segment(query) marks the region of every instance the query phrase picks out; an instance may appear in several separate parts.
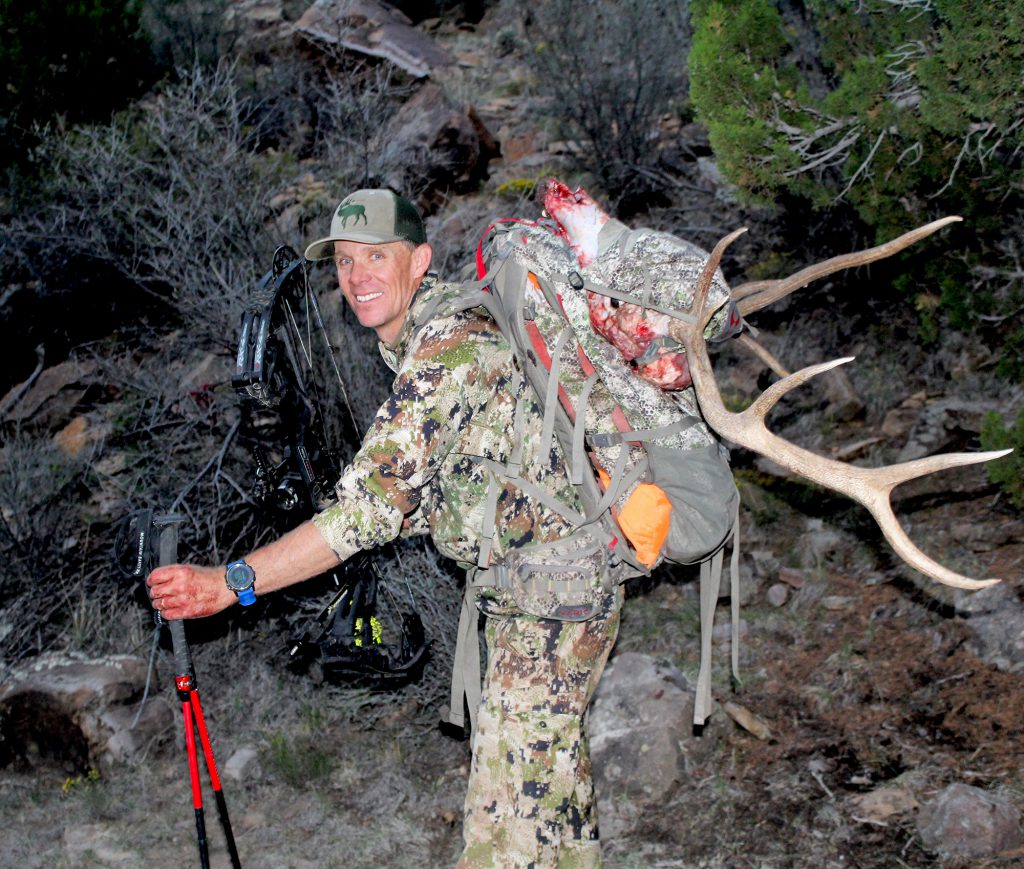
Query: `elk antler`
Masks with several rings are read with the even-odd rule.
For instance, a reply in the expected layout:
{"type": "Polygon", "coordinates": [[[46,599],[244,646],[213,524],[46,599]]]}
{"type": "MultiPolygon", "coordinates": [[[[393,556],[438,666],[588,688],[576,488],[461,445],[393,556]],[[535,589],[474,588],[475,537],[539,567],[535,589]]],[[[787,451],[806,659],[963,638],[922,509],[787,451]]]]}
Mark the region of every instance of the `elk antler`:
{"type": "Polygon", "coordinates": [[[812,281],[841,270],[865,264],[889,257],[934,233],[945,226],[963,219],[958,216],[948,216],[914,229],[890,241],[872,248],[834,257],[807,267],[785,279],[746,282],[732,290],[732,299],[737,301],[740,313],[744,316],[760,309],[807,285],[812,281]]]}
{"type": "MultiPolygon", "coordinates": [[[[854,499],[868,509],[897,554],[908,564],[940,583],[964,589],[977,589],[997,583],[998,579],[974,580],[943,567],[916,547],[897,521],[890,502],[891,490],[903,482],[948,468],[988,461],[1005,455],[1012,450],[941,455],[874,469],[853,466],[817,455],[768,431],[764,418],[784,394],[818,374],[852,360],[848,357],[804,368],[771,385],[743,413],[728,412],[721,399],[703,337],[704,328],[714,312],[704,309],[713,275],[727,246],[746,230],[741,228],[718,242],[698,280],[693,303],[694,323],[673,320],[669,334],[685,347],[698,402],[706,421],[720,436],[767,457],[796,474],[854,499]]],[[[772,288],[775,298],[781,298],[780,286],[788,292],[832,271],[889,255],[957,218],[947,218],[914,231],[883,247],[833,259],[805,270],[772,288]],[[913,238],[900,246],[894,246],[913,234],[913,238]],[[887,253],[877,254],[883,248],[888,248],[887,253]]]]}

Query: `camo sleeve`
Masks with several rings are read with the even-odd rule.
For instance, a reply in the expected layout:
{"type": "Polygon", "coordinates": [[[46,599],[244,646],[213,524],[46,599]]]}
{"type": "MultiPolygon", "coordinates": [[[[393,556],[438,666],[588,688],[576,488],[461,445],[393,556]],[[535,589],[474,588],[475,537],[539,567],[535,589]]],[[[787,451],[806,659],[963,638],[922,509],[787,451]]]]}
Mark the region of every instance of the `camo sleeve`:
{"type": "MultiPolygon", "coordinates": [[[[343,472],[336,487],[337,501],[313,519],[327,543],[344,560],[359,550],[372,548],[394,539],[401,532],[403,519],[415,512],[420,503],[422,491],[438,471],[468,420],[465,383],[475,375],[477,338],[466,316],[455,316],[431,322],[414,338],[393,384],[392,393],[378,411],[357,455],[343,472]]],[[[417,521],[417,530],[422,530],[422,522],[417,521]]]]}

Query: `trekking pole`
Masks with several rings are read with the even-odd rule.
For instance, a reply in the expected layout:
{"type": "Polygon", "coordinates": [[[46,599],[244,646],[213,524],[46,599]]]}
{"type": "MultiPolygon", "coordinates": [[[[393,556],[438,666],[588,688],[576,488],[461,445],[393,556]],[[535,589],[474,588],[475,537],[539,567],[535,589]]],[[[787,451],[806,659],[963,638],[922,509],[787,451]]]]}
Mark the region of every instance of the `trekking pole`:
{"type": "MultiPolygon", "coordinates": [[[[164,621],[158,612],[157,622],[167,624],[170,631],[175,665],[175,686],[182,705],[186,746],[192,791],[201,869],[210,869],[195,736],[198,732],[213,790],[219,818],[224,831],[233,869],[241,869],[229,816],[200,702],[191,654],[187,641],[183,619],[164,621]]],[[[178,525],[185,518],[179,515],[165,515],[153,518],[153,526],[159,530],[159,565],[177,563],[178,525]]]]}

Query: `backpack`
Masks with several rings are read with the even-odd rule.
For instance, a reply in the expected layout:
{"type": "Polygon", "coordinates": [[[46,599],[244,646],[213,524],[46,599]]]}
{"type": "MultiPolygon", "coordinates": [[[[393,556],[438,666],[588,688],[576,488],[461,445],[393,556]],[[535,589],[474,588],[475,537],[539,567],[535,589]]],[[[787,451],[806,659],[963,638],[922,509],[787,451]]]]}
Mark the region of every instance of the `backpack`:
{"type": "MultiPolygon", "coordinates": [[[[485,526],[477,568],[469,573],[459,626],[448,721],[463,727],[463,695],[467,701],[472,726],[480,696],[480,666],[475,595],[484,586],[505,589],[521,612],[540,617],[576,621],[592,618],[613,584],[646,573],[663,561],[700,565],[701,652],[693,723],[702,725],[711,711],[711,636],[726,543],[732,536],[732,672],[738,681],[738,496],[725,450],[702,421],[692,387],[672,394],[637,376],[636,366],[673,352],[662,339],[651,342],[641,359],[628,364],[619,350],[592,328],[588,292],[610,300],[612,305],[640,306],[631,315],[690,318],[693,285],[708,256],[703,250],[663,232],[634,230],[612,219],[601,231],[597,259],[585,269],[551,223],[504,220],[487,227],[477,251],[477,281],[465,284],[456,296],[440,298],[420,314],[415,326],[461,311],[479,309],[492,319],[511,346],[514,363],[543,413],[542,445],[556,438],[584,512],[562,503],[519,477],[517,456],[504,465],[483,458],[495,500],[500,480],[512,483],[567,518],[576,530],[563,540],[512,551],[500,565],[490,565],[488,540],[495,530],[485,526]],[[591,404],[600,395],[600,409],[591,404]]],[[[742,324],[721,274],[717,272],[710,293],[710,303],[721,307],[705,331],[713,341],[737,333],[742,324]]]]}

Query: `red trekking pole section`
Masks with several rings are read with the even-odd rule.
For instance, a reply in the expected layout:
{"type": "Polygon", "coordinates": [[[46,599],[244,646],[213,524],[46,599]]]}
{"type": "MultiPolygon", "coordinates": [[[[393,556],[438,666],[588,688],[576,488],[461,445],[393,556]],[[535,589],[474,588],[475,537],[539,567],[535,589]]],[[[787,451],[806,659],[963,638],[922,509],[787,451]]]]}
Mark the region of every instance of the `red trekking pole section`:
{"type": "MultiPolygon", "coordinates": [[[[235,841],[208,733],[202,711],[191,656],[182,619],[166,622],[170,630],[176,671],[175,686],[182,705],[185,739],[201,869],[210,869],[196,737],[198,733],[215,798],[220,822],[224,832],[233,869],[241,869],[235,841]]],[[[153,525],[160,528],[159,549],[159,561],[161,565],[175,563],[177,559],[177,523],[181,521],[181,516],[154,517],[153,525]]]]}
{"type": "Polygon", "coordinates": [[[233,867],[240,867],[236,846],[213,752],[201,707],[198,691],[193,687],[191,695],[192,712],[195,718],[196,726],[204,753],[207,769],[210,779],[219,818],[226,837],[227,844],[233,867]]]}
{"type": "MultiPolygon", "coordinates": [[[[188,760],[200,860],[200,864],[203,869],[209,869],[208,845],[206,835],[200,778],[196,748],[191,703],[189,699],[184,699],[182,703],[186,748],[188,760]]],[[[178,685],[179,694],[189,698],[188,688],[182,688],[183,684],[188,686],[188,677],[175,679],[178,685]]]]}

